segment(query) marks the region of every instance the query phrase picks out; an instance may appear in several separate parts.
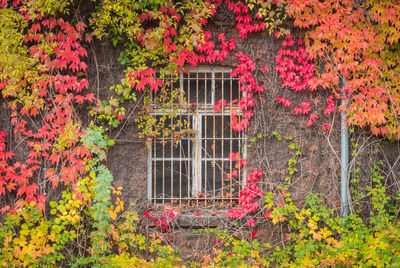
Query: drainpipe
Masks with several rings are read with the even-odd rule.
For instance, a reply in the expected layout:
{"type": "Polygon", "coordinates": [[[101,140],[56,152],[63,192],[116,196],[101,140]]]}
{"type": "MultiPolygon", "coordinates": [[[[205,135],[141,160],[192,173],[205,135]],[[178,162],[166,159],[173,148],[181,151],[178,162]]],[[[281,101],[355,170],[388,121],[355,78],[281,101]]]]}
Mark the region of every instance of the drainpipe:
{"type": "MultiPolygon", "coordinates": [[[[346,115],[344,110],[340,110],[341,124],[341,210],[342,222],[344,222],[344,217],[348,216],[349,210],[348,183],[349,175],[348,169],[349,163],[349,134],[346,122],[346,115]]],[[[341,78],[342,89],[341,94],[342,98],[341,100],[341,104],[344,108],[346,105],[346,99],[345,101],[346,94],[344,91],[344,89],[346,82],[345,78],[341,78]]]]}

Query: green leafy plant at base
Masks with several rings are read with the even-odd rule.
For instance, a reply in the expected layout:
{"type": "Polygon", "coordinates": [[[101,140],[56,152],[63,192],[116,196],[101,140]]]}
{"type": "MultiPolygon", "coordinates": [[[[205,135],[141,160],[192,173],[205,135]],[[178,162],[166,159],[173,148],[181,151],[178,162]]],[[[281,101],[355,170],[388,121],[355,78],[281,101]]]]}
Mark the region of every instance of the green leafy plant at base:
{"type": "Polygon", "coordinates": [[[93,125],[92,129],[88,129],[82,139],[86,147],[90,149],[94,157],[87,162],[87,169],[92,182],[91,192],[93,193],[91,206],[86,209],[91,217],[90,227],[91,231],[89,237],[90,241],[87,255],[82,256],[78,256],[69,264],[73,267],[86,266],[99,267],[103,266],[122,267],[126,266],[127,264],[137,266],[150,266],[171,267],[179,264],[181,260],[177,256],[174,249],[169,246],[163,246],[161,240],[154,237],[147,237],[136,232],[136,224],[138,220],[137,212],[130,210],[124,211],[124,202],[117,197],[115,202],[112,202],[112,195],[117,196],[121,194],[121,188],[114,189],[111,185],[113,178],[110,172],[102,162],[105,158],[105,151],[112,142],[102,135],[103,130],[93,125]],[[147,252],[154,255],[154,262],[148,262],[144,257],[147,252]]]}
{"type": "Polygon", "coordinates": [[[34,203],[27,204],[22,209],[15,214],[8,214],[4,223],[0,229],[0,242],[3,246],[0,249],[0,266],[6,266],[11,265],[37,267],[48,266],[52,266],[66,258],[64,251],[66,245],[73,242],[77,237],[80,228],[82,228],[82,217],[81,210],[84,204],[86,198],[90,196],[84,181],[78,186],[81,190],[86,189],[80,193],[85,197],[78,200],[76,194],[72,194],[70,190],[67,190],[62,193],[62,198],[59,202],[49,201],[51,217],[46,217],[42,211],[36,208],[34,203]]]}
{"type": "Polygon", "coordinates": [[[281,207],[276,207],[271,215],[272,222],[276,224],[281,223],[288,223],[291,231],[287,242],[284,248],[277,247],[272,255],[272,263],[287,267],[341,266],[382,267],[398,264],[400,260],[400,224],[392,212],[393,208],[388,205],[390,198],[385,192],[385,188],[381,182],[381,177],[374,166],[372,167],[374,187],[367,187],[367,191],[372,203],[372,209],[366,222],[356,213],[345,218],[343,222],[332,209],[328,209],[317,195],[312,194],[307,197],[305,208],[299,210],[293,203],[289,194],[285,195],[285,204],[281,207]]]}
{"type": "Polygon", "coordinates": [[[92,125],[92,129],[87,129],[81,139],[87,149],[91,151],[92,159],[85,159],[88,176],[79,180],[73,189],[69,187],[63,191],[59,200],[55,201],[48,201],[49,209],[47,213],[36,208],[36,204],[32,202],[26,204],[14,214],[9,213],[0,227],[0,266],[6,267],[10,265],[33,267],[49,267],[67,264],[72,267],[90,266],[95,267],[101,266],[124,267],[128,264],[134,266],[155,267],[178,267],[182,262],[178,255],[177,251],[170,246],[166,246],[156,234],[147,236],[137,233],[136,224],[139,220],[136,212],[131,210],[124,211],[124,203],[117,196],[114,202],[112,197],[122,194],[120,188],[114,189],[111,185],[113,178],[110,172],[102,163],[105,158],[105,151],[113,142],[105,137],[101,128],[92,125]],[[152,261],[145,259],[151,257],[152,261]]]}
{"type": "Polygon", "coordinates": [[[221,267],[252,267],[265,266],[269,264],[268,260],[265,257],[264,260],[261,256],[265,248],[269,248],[268,244],[261,245],[256,239],[249,241],[242,239],[237,239],[233,234],[228,234],[228,230],[210,229],[206,229],[205,232],[215,234],[216,238],[214,242],[215,246],[213,252],[215,256],[210,262],[210,266],[221,267]]]}
{"type": "MultiPolygon", "coordinates": [[[[272,267],[394,267],[400,263],[400,223],[396,216],[399,209],[399,204],[391,201],[381,181],[385,178],[379,174],[377,166],[372,165],[372,186],[366,187],[367,196],[370,200],[372,208],[368,218],[362,218],[362,212],[357,212],[343,219],[338,214],[335,210],[326,206],[319,195],[312,193],[307,196],[304,207],[298,207],[293,203],[290,193],[283,192],[284,201],[276,206],[274,200],[275,194],[269,192],[265,194],[266,203],[265,207],[273,211],[267,219],[273,224],[285,226],[286,234],[281,233],[284,238],[279,246],[271,247],[268,243],[262,244],[257,239],[249,240],[237,237],[232,230],[210,229],[202,230],[204,232],[212,234],[216,237],[214,241],[213,256],[209,256],[206,264],[210,266],[237,267],[251,267],[255,266],[272,267]]],[[[200,263],[193,263],[194,268],[200,263]]]]}

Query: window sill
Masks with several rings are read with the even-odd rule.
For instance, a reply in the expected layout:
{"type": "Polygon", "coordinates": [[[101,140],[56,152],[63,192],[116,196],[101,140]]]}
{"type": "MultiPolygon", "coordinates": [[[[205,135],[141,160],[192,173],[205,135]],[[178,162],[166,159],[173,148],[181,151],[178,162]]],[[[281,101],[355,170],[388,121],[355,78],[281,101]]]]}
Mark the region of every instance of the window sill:
{"type": "MultiPolygon", "coordinates": [[[[230,221],[227,217],[227,210],[218,210],[216,213],[215,210],[208,210],[206,211],[202,210],[201,215],[197,215],[193,212],[188,212],[180,213],[177,218],[174,219],[174,222],[179,226],[183,228],[195,228],[210,227],[227,226],[230,221]]],[[[166,215],[154,213],[150,213],[149,219],[153,216],[160,219],[166,215]]],[[[148,227],[156,227],[155,220],[148,220],[148,227]]]]}

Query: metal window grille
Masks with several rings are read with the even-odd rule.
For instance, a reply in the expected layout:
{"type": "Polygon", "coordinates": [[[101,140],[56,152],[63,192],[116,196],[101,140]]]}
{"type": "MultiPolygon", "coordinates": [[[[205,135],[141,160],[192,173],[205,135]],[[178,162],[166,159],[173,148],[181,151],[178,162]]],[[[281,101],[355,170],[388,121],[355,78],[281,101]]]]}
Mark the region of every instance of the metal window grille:
{"type": "Polygon", "coordinates": [[[238,80],[231,77],[229,69],[217,69],[198,69],[181,74],[179,80],[171,84],[186,98],[185,104],[179,105],[178,109],[167,110],[163,107],[154,111],[159,120],[167,112],[170,116],[166,119],[165,128],[170,128],[167,134],[153,140],[149,151],[148,198],[155,203],[167,203],[192,206],[231,206],[235,204],[244,181],[244,175],[240,168],[237,177],[228,180],[225,175],[235,168],[235,162],[228,159],[230,152],[239,152],[244,144],[244,134],[233,131],[231,125],[231,112],[240,113],[238,104],[241,96],[238,80]],[[227,102],[226,106],[217,113],[213,106],[223,97],[227,102]],[[180,130],[186,124],[191,130],[191,135],[181,136],[180,130]]]}

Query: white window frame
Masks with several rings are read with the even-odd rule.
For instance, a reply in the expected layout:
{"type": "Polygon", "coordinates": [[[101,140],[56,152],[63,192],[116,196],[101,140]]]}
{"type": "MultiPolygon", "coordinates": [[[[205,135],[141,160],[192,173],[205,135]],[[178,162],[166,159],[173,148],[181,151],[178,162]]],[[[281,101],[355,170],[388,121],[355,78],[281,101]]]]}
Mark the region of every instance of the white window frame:
{"type": "MultiPolygon", "coordinates": [[[[204,104],[206,103],[197,104],[197,109],[195,114],[191,114],[191,125],[195,135],[192,139],[191,156],[184,158],[174,158],[172,154],[166,161],[180,161],[185,160],[191,162],[192,166],[192,184],[190,187],[191,191],[189,199],[196,199],[202,188],[202,174],[203,170],[202,161],[202,140],[213,140],[207,136],[202,138],[202,117],[213,116],[222,116],[222,121],[224,116],[230,116],[230,112],[233,108],[240,112],[238,103],[240,103],[240,97],[234,106],[228,104],[218,112],[214,111],[215,103],[215,95],[215,80],[216,82],[215,73],[230,73],[232,69],[221,67],[200,67],[195,68],[189,69],[189,74],[194,72],[201,73],[211,73],[211,84],[212,88],[211,103],[204,104]]],[[[155,196],[153,186],[153,160],[157,161],[161,160],[165,162],[165,158],[153,157],[153,147],[152,145],[148,152],[148,157],[147,196],[149,201],[152,201],[155,196]]],[[[245,133],[241,133],[241,138],[239,138],[239,149],[242,153],[241,154],[242,159],[247,158],[247,145],[245,133]]],[[[239,191],[246,185],[246,169],[242,168],[239,175],[241,177],[239,191]]],[[[223,150],[220,158],[213,158],[212,161],[225,161],[230,163],[230,170],[234,169],[234,162],[230,161],[228,157],[224,157],[224,152],[223,150]]],[[[151,115],[162,115],[173,110],[164,109],[164,112],[156,109],[151,115]]],[[[179,82],[180,80],[180,89],[183,90],[184,76],[183,72],[181,72],[179,82]]],[[[229,138],[220,137],[221,141],[233,139],[232,136],[229,138]]],[[[181,199],[178,197],[169,197],[172,199],[177,200],[181,199]]],[[[165,195],[162,199],[164,204],[164,199],[168,199],[165,195]]],[[[206,198],[211,198],[216,196],[206,196],[206,198]]],[[[229,79],[236,80],[238,79],[231,77],[229,79]]],[[[240,89],[240,85],[238,82],[238,91],[240,89]]],[[[224,180],[226,174],[224,174],[222,180],[224,180]]],[[[239,95],[243,95],[240,90],[239,92],[239,95]]],[[[224,82],[224,77],[220,79],[224,82]]],[[[206,156],[205,161],[209,161],[206,156]]],[[[172,176],[173,170],[171,170],[171,178],[172,176]]],[[[203,78],[194,78],[198,80],[203,78]]],[[[164,195],[169,194],[164,192],[164,195]]]]}

